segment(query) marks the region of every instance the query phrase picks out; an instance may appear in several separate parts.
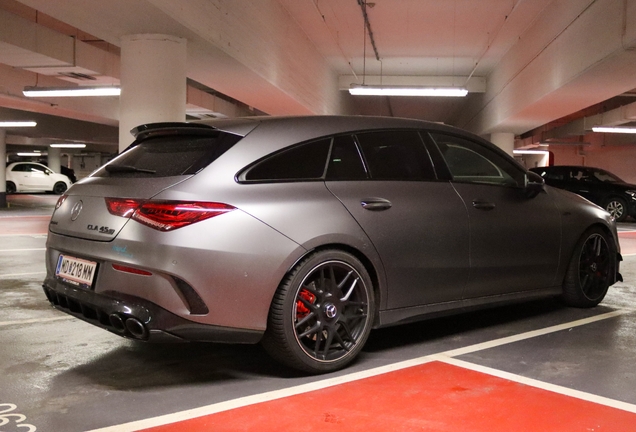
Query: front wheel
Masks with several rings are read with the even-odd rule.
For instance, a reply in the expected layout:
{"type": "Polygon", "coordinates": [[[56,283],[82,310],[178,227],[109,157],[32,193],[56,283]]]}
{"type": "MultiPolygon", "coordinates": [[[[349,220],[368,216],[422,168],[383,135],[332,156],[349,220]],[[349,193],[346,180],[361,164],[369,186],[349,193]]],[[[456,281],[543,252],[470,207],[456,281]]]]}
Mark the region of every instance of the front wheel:
{"type": "Polygon", "coordinates": [[[565,303],[570,306],[587,308],[595,306],[601,302],[605,296],[609,287],[615,280],[617,253],[614,243],[610,236],[599,228],[593,228],[585,232],[577,244],[569,264],[563,286],[563,296],[565,303]]]}
{"type": "Polygon", "coordinates": [[[617,222],[621,222],[626,219],[627,215],[627,205],[625,201],[621,198],[616,197],[609,200],[605,207],[606,211],[610,213],[610,214],[617,222]]]}
{"type": "Polygon", "coordinates": [[[370,333],[374,311],[374,297],[372,283],[368,273],[360,261],[351,254],[337,250],[322,250],[309,256],[296,265],[280,285],[273,299],[268,319],[268,325],[262,343],[270,355],[286,365],[311,373],[323,373],[338,370],[352,361],[360,352],[370,333]]]}

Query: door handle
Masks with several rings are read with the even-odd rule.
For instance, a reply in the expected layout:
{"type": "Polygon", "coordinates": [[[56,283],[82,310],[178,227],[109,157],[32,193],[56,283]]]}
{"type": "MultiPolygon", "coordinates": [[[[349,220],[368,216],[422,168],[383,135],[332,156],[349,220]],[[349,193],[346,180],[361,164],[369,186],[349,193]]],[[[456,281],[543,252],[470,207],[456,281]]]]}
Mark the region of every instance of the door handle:
{"type": "Polygon", "coordinates": [[[392,207],[392,203],[386,199],[378,198],[371,198],[369,199],[365,199],[361,200],[361,205],[364,209],[372,211],[379,211],[386,210],[392,207]]]}
{"type": "Polygon", "coordinates": [[[473,200],[472,204],[474,208],[482,210],[493,210],[495,207],[495,203],[479,200],[473,200]]]}

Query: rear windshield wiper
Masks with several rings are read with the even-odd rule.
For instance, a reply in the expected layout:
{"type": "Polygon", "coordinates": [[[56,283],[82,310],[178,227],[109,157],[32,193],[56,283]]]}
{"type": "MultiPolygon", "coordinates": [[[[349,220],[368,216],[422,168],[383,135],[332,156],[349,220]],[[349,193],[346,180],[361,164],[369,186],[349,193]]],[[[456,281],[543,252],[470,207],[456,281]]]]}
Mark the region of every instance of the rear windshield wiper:
{"type": "Polygon", "coordinates": [[[155,174],[156,172],[155,170],[145,169],[132,166],[128,165],[107,165],[105,168],[106,171],[110,173],[131,173],[135,172],[144,173],[155,174]]]}

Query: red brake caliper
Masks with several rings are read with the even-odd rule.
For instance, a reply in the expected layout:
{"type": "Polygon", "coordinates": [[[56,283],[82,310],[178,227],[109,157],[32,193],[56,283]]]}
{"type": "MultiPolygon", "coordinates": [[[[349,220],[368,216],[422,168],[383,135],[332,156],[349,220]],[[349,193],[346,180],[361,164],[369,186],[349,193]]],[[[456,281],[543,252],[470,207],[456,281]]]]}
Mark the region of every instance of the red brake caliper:
{"type": "MultiPolygon", "coordinates": [[[[303,302],[297,299],[297,320],[300,320],[308,315],[310,312],[309,308],[307,308],[303,302]]],[[[317,297],[304,289],[299,292],[299,297],[313,304],[317,297]]]]}

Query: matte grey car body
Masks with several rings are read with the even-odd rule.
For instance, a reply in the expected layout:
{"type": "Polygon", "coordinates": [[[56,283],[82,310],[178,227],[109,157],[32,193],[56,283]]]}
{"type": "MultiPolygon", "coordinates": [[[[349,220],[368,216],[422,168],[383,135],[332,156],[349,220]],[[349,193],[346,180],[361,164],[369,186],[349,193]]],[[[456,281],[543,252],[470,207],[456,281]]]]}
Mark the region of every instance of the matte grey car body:
{"type": "Polygon", "coordinates": [[[47,245],[45,294],[56,307],[117,334],[146,341],[182,340],[251,343],[262,341],[271,354],[291,366],[311,372],[324,372],[345,366],[359,353],[370,329],[483,306],[561,294],[569,304],[587,307],[600,303],[609,285],[619,279],[618,263],[620,259],[615,224],[608,213],[573,194],[549,187],[492,144],[458,129],[434,123],[393,118],[320,116],[279,118],[274,117],[208,121],[196,124],[151,124],[135,129],[137,141],[124,153],[72,187],[61,198],[52,217],[47,245]],[[184,147],[179,139],[199,152],[193,157],[173,150],[184,147]],[[586,293],[585,274],[593,275],[595,293],[586,293]],[[182,214],[197,219],[177,227],[182,214]],[[84,266],[85,275],[74,276],[71,270],[84,266]],[[583,262],[588,249],[594,258],[583,262]],[[206,217],[198,221],[197,211],[206,217]]]}

